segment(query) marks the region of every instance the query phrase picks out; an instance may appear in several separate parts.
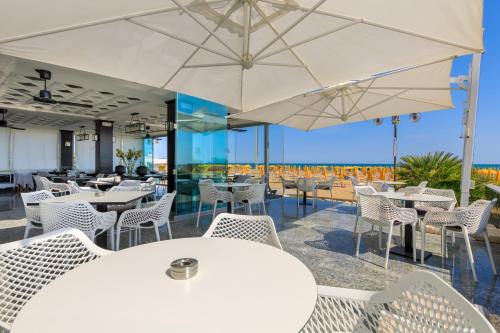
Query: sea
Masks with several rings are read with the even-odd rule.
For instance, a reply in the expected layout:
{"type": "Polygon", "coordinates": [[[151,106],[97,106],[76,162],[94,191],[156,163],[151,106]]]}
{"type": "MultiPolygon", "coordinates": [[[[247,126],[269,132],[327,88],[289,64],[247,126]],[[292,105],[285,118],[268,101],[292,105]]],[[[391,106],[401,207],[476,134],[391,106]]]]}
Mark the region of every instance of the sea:
{"type": "MultiPolygon", "coordinates": [[[[388,164],[380,163],[297,163],[291,162],[289,163],[270,163],[270,165],[280,166],[281,165],[300,167],[302,168],[305,166],[325,166],[329,168],[330,166],[337,167],[361,167],[359,168],[366,167],[392,167],[392,163],[386,163],[388,164]]],[[[500,170],[500,164],[473,164],[473,168],[482,169],[495,169],[500,170]]],[[[253,166],[256,164],[254,163],[249,163],[240,162],[236,163],[228,163],[231,164],[238,164],[242,165],[247,164],[253,166]]],[[[261,165],[264,163],[258,163],[261,165]]]]}

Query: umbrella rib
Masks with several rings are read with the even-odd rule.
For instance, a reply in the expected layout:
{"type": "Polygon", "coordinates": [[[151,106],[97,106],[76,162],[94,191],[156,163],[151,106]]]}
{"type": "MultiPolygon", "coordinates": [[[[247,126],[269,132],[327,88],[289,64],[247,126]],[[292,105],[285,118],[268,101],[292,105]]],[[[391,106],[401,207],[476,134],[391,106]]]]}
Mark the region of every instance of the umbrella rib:
{"type": "Polygon", "coordinates": [[[237,57],[241,59],[241,55],[240,55],[230,47],[220,38],[213,32],[203,24],[183,5],[177,0],[170,0],[180,8],[197,23],[213,37],[217,40],[223,45],[237,57]]]}
{"type": "MultiPolygon", "coordinates": [[[[359,112],[359,107],[357,107],[357,106],[352,99],[350,95],[347,95],[347,97],[351,102],[352,103],[354,104],[353,107],[354,108],[358,110],[359,112]]],[[[367,120],[366,116],[362,113],[361,114],[362,118],[366,121],[367,120]]],[[[347,115],[348,118],[350,115],[350,111],[347,115]]]]}
{"type": "Polygon", "coordinates": [[[237,66],[241,66],[241,63],[237,62],[232,63],[228,62],[229,63],[220,63],[202,64],[185,65],[181,68],[187,69],[192,68],[199,68],[214,67],[218,67],[237,66]]]}
{"type": "MultiPolygon", "coordinates": [[[[271,46],[278,40],[280,39],[287,33],[300,23],[316,10],[317,8],[323,4],[326,0],[319,0],[315,5],[308,10],[302,16],[289,26],[282,32],[268,43],[255,54],[254,57],[256,58],[263,52],[271,46]]],[[[174,1],[178,1],[176,0],[171,0],[174,1]]]]}
{"type": "MultiPolygon", "coordinates": [[[[316,124],[325,112],[325,111],[333,100],[336,98],[339,93],[340,92],[336,92],[328,101],[325,106],[320,112],[320,113],[317,117],[307,129],[306,131],[310,131],[312,127],[316,124]]],[[[329,118],[331,117],[327,117],[325,118],[329,118]]],[[[324,99],[326,99],[325,97],[324,99]]]]}
{"type": "MultiPolygon", "coordinates": [[[[77,29],[90,27],[119,21],[133,18],[140,17],[168,12],[178,10],[178,7],[173,7],[169,6],[130,14],[94,21],[76,24],[43,31],[34,33],[27,34],[19,36],[5,38],[0,40],[0,44],[22,40],[37,37],[54,34],[62,32],[75,30],[77,29]]],[[[220,3],[221,2],[226,2],[226,0],[220,1],[212,1],[203,5],[220,3]]],[[[196,7],[202,4],[190,4],[186,7],[191,8],[196,7]]]]}
{"type": "Polygon", "coordinates": [[[155,32],[166,36],[171,38],[185,43],[195,47],[223,57],[229,59],[236,61],[240,60],[236,58],[225,54],[221,52],[208,47],[198,43],[190,41],[186,39],[164,31],[158,29],[154,27],[150,26],[146,24],[140,23],[131,19],[124,20],[133,24],[155,32]]]}
{"type": "MultiPolygon", "coordinates": [[[[199,50],[201,48],[196,48],[183,63],[182,65],[177,68],[177,69],[170,77],[166,82],[166,83],[162,85],[162,88],[165,88],[184,67],[194,56],[199,50]]],[[[218,30],[220,27],[237,8],[239,8],[239,3],[235,2],[228,10],[222,19],[212,31],[214,32],[218,30]]],[[[211,35],[210,34],[202,41],[201,45],[203,45],[210,39],[211,35]]]]}
{"type": "MultiPolygon", "coordinates": [[[[430,104],[438,106],[445,107],[449,108],[451,106],[442,104],[431,102],[423,101],[415,99],[404,97],[402,97],[398,95],[397,98],[400,99],[416,102],[430,104]]],[[[370,92],[373,94],[384,96],[391,96],[393,95],[389,95],[378,92],[370,92]]],[[[402,88],[400,89],[405,89],[404,92],[408,92],[410,90],[408,89],[402,88]]]]}
{"type": "Polygon", "coordinates": [[[358,109],[360,110],[356,112],[351,115],[352,116],[354,116],[367,110],[384,103],[392,99],[396,98],[400,95],[408,91],[404,90],[395,95],[389,96],[386,98],[369,106],[362,109],[358,109]]]}
{"type": "Polygon", "coordinates": [[[307,68],[307,66],[300,64],[286,64],[282,63],[264,62],[256,62],[253,64],[258,65],[269,66],[288,67],[303,68],[307,68]]]}
{"type": "MultiPolygon", "coordinates": [[[[356,18],[351,16],[331,13],[332,12],[318,11],[315,7],[309,8],[298,5],[288,4],[296,9],[300,10],[304,12],[309,12],[312,8],[314,13],[328,16],[351,21],[356,21],[368,25],[412,36],[440,43],[446,44],[451,46],[460,48],[472,51],[475,53],[480,53],[484,51],[484,49],[480,49],[446,40],[430,36],[428,36],[418,33],[382,24],[372,21],[360,18],[356,18]]],[[[273,5],[283,5],[283,4],[273,0],[260,0],[273,5]]]]}
{"type": "MultiPolygon", "coordinates": [[[[362,92],[356,101],[347,113],[347,116],[349,116],[352,111],[357,105],[364,96],[365,95],[376,80],[376,78],[375,78],[369,83],[368,87],[366,87],[367,89],[362,92]]],[[[350,98],[351,102],[353,102],[351,98],[349,96],[349,100],[350,98]]]]}
{"type": "Polygon", "coordinates": [[[320,98],[320,99],[311,103],[294,113],[288,116],[277,123],[278,125],[281,124],[294,116],[295,116],[301,112],[307,109],[320,102],[323,101],[323,98],[320,98]]]}
{"type": "MultiPolygon", "coordinates": [[[[290,51],[293,55],[299,62],[301,64],[302,64],[311,77],[322,87],[323,87],[323,85],[319,79],[315,76],[309,68],[289,45],[283,38],[280,38],[280,39],[290,51]]],[[[276,35],[279,36],[279,33],[273,24],[269,21],[260,7],[256,3],[254,6],[258,13],[265,22],[276,35]]],[[[255,59],[258,60],[260,59],[255,59]]]]}

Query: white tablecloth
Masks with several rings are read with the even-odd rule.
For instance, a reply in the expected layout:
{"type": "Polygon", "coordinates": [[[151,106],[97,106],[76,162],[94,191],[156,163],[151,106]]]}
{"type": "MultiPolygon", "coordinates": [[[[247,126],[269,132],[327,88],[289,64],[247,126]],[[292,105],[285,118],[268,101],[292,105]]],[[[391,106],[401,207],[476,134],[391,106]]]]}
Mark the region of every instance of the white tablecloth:
{"type": "Polygon", "coordinates": [[[14,183],[22,188],[26,187],[30,189],[34,189],[35,185],[34,187],[33,177],[31,172],[15,172],[14,179],[14,183]]]}

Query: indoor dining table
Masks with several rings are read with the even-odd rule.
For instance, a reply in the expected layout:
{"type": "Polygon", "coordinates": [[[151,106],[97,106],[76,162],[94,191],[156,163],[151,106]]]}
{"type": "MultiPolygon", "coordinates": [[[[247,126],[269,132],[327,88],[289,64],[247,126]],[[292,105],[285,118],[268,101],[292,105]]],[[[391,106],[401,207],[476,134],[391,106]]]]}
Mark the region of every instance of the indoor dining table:
{"type": "Polygon", "coordinates": [[[317,298],[317,288],[313,275],[301,261],[286,252],[268,245],[239,239],[213,238],[184,238],[151,243],[115,252],[83,265],[57,279],[38,292],[22,309],[13,324],[10,333],[107,333],[111,332],[130,333],[145,332],[150,333],[171,332],[194,333],[298,333],[308,321],[315,307],[317,298]],[[198,272],[194,277],[184,280],[175,280],[169,272],[170,262],[185,257],[198,259],[198,272]]]}
{"type": "MultiPolygon", "coordinates": [[[[382,195],[392,200],[399,200],[405,202],[405,208],[414,208],[415,202],[446,202],[454,200],[453,198],[443,196],[424,194],[407,194],[400,192],[377,192],[378,195],[382,195]]],[[[394,254],[409,258],[413,258],[413,238],[412,229],[411,225],[407,224],[404,228],[404,246],[397,246],[392,248],[390,252],[394,254]]],[[[429,252],[425,252],[424,256],[424,260],[433,255],[429,252]]]]}

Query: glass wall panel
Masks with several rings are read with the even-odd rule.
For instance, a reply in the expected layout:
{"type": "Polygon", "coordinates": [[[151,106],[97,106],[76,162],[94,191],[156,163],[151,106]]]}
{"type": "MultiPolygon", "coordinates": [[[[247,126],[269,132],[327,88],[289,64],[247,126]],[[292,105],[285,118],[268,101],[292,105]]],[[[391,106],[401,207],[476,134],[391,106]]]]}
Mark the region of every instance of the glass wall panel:
{"type": "Polygon", "coordinates": [[[176,161],[177,181],[177,213],[184,213],[195,212],[198,208],[199,199],[198,184],[199,179],[212,179],[216,182],[226,181],[227,173],[228,139],[226,114],[228,110],[225,106],[183,94],[177,94],[177,101],[176,161]]]}
{"type": "Polygon", "coordinates": [[[149,170],[153,170],[154,165],[153,164],[153,151],[154,153],[153,144],[153,139],[151,138],[145,138],[143,141],[143,154],[144,164],[148,169],[149,170]]]}

